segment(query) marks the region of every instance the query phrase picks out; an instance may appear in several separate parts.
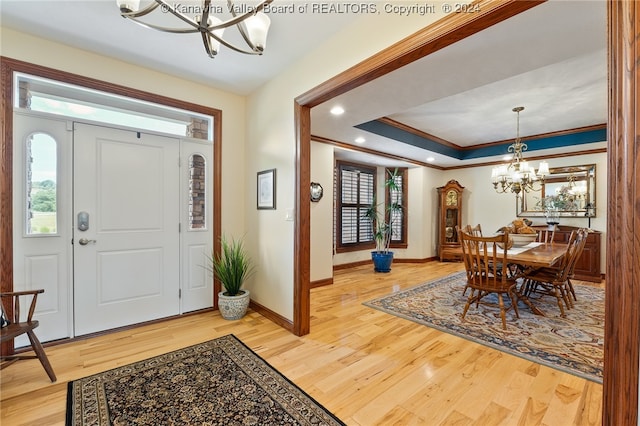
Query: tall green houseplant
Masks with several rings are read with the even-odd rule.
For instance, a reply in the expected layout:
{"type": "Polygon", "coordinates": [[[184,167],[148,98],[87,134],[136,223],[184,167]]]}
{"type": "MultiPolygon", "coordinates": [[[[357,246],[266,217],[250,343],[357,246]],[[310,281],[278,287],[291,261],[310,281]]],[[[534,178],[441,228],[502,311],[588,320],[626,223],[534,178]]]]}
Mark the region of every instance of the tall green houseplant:
{"type": "Polygon", "coordinates": [[[370,221],[373,235],[376,245],[376,249],[372,254],[375,270],[379,272],[389,272],[393,254],[390,250],[390,246],[392,237],[394,224],[397,219],[397,212],[401,212],[403,208],[400,196],[401,188],[398,184],[397,179],[399,175],[397,168],[392,171],[387,171],[388,174],[384,182],[386,191],[389,195],[388,201],[384,204],[384,208],[378,208],[384,203],[377,203],[375,195],[371,204],[365,211],[363,216],[370,221]],[[383,263],[377,263],[382,255],[387,259],[383,263]]]}

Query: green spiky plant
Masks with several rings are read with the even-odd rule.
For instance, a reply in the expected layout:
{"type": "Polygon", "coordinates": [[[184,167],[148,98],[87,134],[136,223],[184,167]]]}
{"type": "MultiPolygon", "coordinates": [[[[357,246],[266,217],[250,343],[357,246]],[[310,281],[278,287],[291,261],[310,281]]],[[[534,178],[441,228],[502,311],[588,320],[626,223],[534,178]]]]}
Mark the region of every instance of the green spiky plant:
{"type": "MultiPolygon", "coordinates": [[[[391,201],[384,208],[384,214],[378,210],[378,205],[375,196],[372,202],[362,215],[370,221],[374,238],[376,242],[376,251],[380,253],[389,253],[389,251],[392,236],[393,224],[395,215],[393,213],[400,211],[404,208],[400,203],[391,201]]],[[[391,193],[401,191],[396,181],[398,174],[397,168],[392,171],[388,171],[388,176],[385,182],[385,186],[391,193]]]]}
{"type": "Polygon", "coordinates": [[[217,257],[213,252],[208,258],[209,264],[208,269],[221,283],[225,289],[224,294],[228,296],[235,296],[242,293],[241,287],[244,283],[254,272],[254,266],[251,259],[246,252],[242,240],[236,240],[232,238],[229,242],[224,236],[221,239],[221,252],[217,257]]]}

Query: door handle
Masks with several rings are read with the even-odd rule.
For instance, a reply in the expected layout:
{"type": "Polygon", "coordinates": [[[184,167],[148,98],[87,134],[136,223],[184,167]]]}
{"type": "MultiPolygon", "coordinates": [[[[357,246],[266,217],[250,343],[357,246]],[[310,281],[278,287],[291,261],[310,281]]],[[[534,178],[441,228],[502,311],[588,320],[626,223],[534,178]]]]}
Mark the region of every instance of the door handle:
{"type": "Polygon", "coordinates": [[[79,244],[82,245],[86,245],[90,243],[95,243],[98,241],[91,239],[82,238],[80,239],[79,240],[79,244]]]}

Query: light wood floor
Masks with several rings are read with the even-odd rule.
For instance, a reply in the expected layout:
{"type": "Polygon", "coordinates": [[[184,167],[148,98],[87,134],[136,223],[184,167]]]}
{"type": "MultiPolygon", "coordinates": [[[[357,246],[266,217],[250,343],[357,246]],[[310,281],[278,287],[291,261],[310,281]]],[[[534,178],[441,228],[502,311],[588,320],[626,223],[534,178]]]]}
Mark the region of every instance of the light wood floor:
{"type": "Polygon", "coordinates": [[[233,333],[267,361],[349,425],[596,425],[601,423],[602,386],[369,308],[360,303],[400,288],[404,288],[461,270],[461,264],[432,262],[427,264],[394,264],[390,274],[375,274],[370,265],[337,272],[333,285],[312,290],[312,311],[311,334],[298,338],[252,311],[240,321],[226,322],[216,313],[204,313],[84,340],[48,347],[46,351],[58,377],[58,382],[52,385],[37,360],[20,361],[1,371],[1,425],[64,425],[67,381],[72,380],[227,334],[233,333]]]}

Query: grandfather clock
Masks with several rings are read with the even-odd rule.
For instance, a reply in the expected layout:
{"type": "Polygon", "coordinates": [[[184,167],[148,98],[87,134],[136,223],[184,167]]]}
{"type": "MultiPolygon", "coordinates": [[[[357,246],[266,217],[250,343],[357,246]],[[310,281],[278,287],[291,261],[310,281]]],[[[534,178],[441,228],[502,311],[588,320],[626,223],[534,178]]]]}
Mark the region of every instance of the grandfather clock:
{"type": "Polygon", "coordinates": [[[462,251],[456,230],[456,226],[462,226],[461,222],[462,206],[462,194],[464,187],[459,184],[456,180],[450,180],[446,185],[437,188],[439,196],[438,247],[440,261],[449,260],[457,260],[462,259],[462,251]]]}

